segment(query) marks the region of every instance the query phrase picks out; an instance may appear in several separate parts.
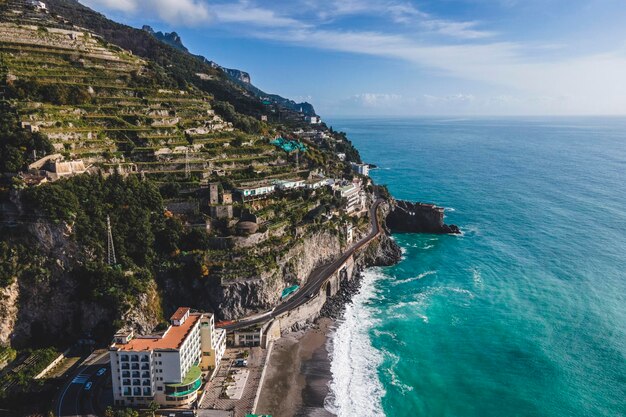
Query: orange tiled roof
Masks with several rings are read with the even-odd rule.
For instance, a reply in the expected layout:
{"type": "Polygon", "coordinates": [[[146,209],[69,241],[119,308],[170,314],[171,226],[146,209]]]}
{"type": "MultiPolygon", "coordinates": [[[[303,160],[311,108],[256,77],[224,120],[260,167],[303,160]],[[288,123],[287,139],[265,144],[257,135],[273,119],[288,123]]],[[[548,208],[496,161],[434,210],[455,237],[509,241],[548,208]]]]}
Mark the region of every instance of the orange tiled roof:
{"type": "Polygon", "coordinates": [[[179,307],[171,317],[170,320],[175,321],[180,321],[190,309],[189,307],[179,307]]]}
{"type": "Polygon", "coordinates": [[[193,313],[181,326],[171,326],[165,335],[161,338],[156,337],[142,338],[138,338],[132,339],[128,344],[114,344],[114,347],[122,351],[139,351],[162,350],[172,350],[179,349],[191,330],[201,317],[201,313],[193,313]]]}

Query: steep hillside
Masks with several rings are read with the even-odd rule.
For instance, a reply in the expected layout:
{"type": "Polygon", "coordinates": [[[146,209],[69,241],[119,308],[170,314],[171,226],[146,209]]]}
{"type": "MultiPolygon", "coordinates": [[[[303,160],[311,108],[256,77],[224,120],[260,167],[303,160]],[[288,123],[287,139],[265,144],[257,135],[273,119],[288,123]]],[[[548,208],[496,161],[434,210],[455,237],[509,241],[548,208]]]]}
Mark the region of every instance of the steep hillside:
{"type": "MultiPolygon", "coordinates": [[[[233,82],[254,95],[258,99],[265,103],[269,103],[294,112],[308,116],[312,116],[316,115],[315,111],[312,105],[306,102],[298,103],[275,94],[269,94],[253,85],[250,74],[247,72],[236,69],[226,68],[198,54],[197,58],[213,67],[223,71],[233,82]]],[[[144,25],[142,29],[153,36],[157,39],[185,53],[190,53],[184,45],[179,35],[175,32],[170,33],[156,32],[149,26],[144,25]]]]}
{"type": "MultiPolygon", "coordinates": [[[[0,264],[8,266],[0,271],[3,344],[28,345],[47,341],[63,344],[84,336],[107,340],[113,328],[125,323],[144,329],[160,318],[161,304],[167,311],[182,303],[214,312],[227,319],[274,304],[284,286],[304,280],[313,266],[331,257],[347,241],[344,229],[348,223],[360,234],[366,226],[364,219],[350,218],[338,211],[346,203],[328,186],[351,169],[335,155],[345,150],[348,162],[359,157],[344,136],[331,132],[323,125],[299,131],[300,139],[282,125],[269,124],[238,113],[233,103],[223,102],[154,61],[141,57],[58,15],[30,8],[21,0],[0,1],[0,72],[3,99],[0,108],[4,141],[0,142],[4,177],[0,179],[0,264]],[[107,265],[107,216],[110,220],[117,258],[113,265],[107,265]],[[246,199],[243,190],[271,189],[271,195],[246,199]],[[84,281],[93,284],[92,292],[85,292],[84,281]],[[57,320],[41,320],[50,311],[57,320]],[[288,139],[272,140],[281,133],[288,139]]],[[[190,58],[159,42],[151,54],[178,65],[190,58]]],[[[94,20],[122,40],[129,29],[90,12],[94,20]]]]}
{"type": "MultiPolygon", "coordinates": [[[[314,268],[335,258],[369,230],[368,207],[373,201],[375,186],[351,164],[361,162],[359,154],[343,133],[333,131],[317,119],[306,121],[304,108],[294,110],[276,100],[263,104],[251,85],[245,88],[206,61],[163,43],[147,32],[117,24],[71,0],[50,0],[50,11],[36,9],[23,0],[0,0],[0,365],[18,366],[29,357],[42,357],[35,368],[44,367],[47,357],[81,340],[105,347],[115,330],[129,325],[141,333],[148,332],[180,305],[215,313],[218,319],[233,319],[275,306],[284,288],[303,283],[314,268]]],[[[32,380],[30,371],[15,385],[16,376],[0,377],[0,408],[15,407],[18,392],[23,405],[33,406],[32,398],[39,398],[46,407],[55,387],[32,380]]]]}

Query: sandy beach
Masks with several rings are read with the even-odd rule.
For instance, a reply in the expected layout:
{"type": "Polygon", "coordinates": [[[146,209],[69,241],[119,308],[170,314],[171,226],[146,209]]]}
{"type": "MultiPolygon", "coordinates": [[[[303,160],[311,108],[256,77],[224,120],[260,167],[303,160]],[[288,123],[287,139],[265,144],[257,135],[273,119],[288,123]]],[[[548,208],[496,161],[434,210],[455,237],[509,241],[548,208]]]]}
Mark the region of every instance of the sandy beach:
{"type": "Polygon", "coordinates": [[[318,321],[314,327],[303,332],[297,332],[286,335],[275,343],[268,367],[265,380],[256,412],[260,414],[270,414],[276,417],[290,417],[294,416],[303,417],[328,417],[334,415],[324,409],[324,400],[328,393],[328,385],[331,379],[330,362],[326,346],[329,328],[333,323],[332,319],[323,318],[318,321]]]}

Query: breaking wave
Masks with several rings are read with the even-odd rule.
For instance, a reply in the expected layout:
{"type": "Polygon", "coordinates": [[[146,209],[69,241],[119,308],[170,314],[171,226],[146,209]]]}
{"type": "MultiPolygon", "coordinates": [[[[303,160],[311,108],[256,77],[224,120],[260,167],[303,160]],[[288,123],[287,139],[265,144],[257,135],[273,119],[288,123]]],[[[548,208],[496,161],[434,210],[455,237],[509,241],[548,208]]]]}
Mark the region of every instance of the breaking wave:
{"type": "Polygon", "coordinates": [[[325,408],[339,417],[361,416],[365,417],[384,416],[381,400],[385,393],[383,386],[378,377],[378,368],[384,360],[384,355],[372,346],[369,334],[370,330],[378,324],[380,320],[376,318],[373,309],[369,304],[376,296],[375,281],[382,277],[382,273],[376,269],[365,270],[361,289],[354,297],[352,303],[347,305],[343,318],[338,324],[334,333],[329,339],[328,349],[330,353],[332,378],[329,395],[325,400],[325,408]]]}

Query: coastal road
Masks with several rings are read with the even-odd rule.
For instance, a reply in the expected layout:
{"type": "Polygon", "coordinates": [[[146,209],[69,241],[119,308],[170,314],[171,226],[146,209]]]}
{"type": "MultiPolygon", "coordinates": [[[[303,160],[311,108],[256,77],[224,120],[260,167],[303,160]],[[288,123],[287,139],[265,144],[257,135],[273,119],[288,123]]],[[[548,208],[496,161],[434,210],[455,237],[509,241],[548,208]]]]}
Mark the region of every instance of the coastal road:
{"type": "Polygon", "coordinates": [[[96,416],[98,407],[99,397],[103,387],[110,378],[109,356],[108,351],[103,353],[93,354],[78,368],[61,389],[56,401],[54,408],[57,417],[96,416]],[[101,368],[106,368],[106,372],[100,376],[96,375],[101,368]],[[87,382],[93,383],[89,390],[85,389],[87,382]]]}
{"type": "Polygon", "coordinates": [[[234,323],[231,323],[222,327],[227,331],[231,331],[247,327],[256,324],[266,322],[273,318],[298,307],[305,303],[319,292],[322,286],[330,276],[336,272],[344,262],[356,252],[379,235],[381,228],[378,222],[377,213],[377,209],[384,200],[378,199],[370,208],[369,212],[371,223],[371,229],[370,233],[352,246],[336,260],[328,264],[317,268],[310,274],[306,283],[293,295],[270,311],[241,319],[234,323]]]}

